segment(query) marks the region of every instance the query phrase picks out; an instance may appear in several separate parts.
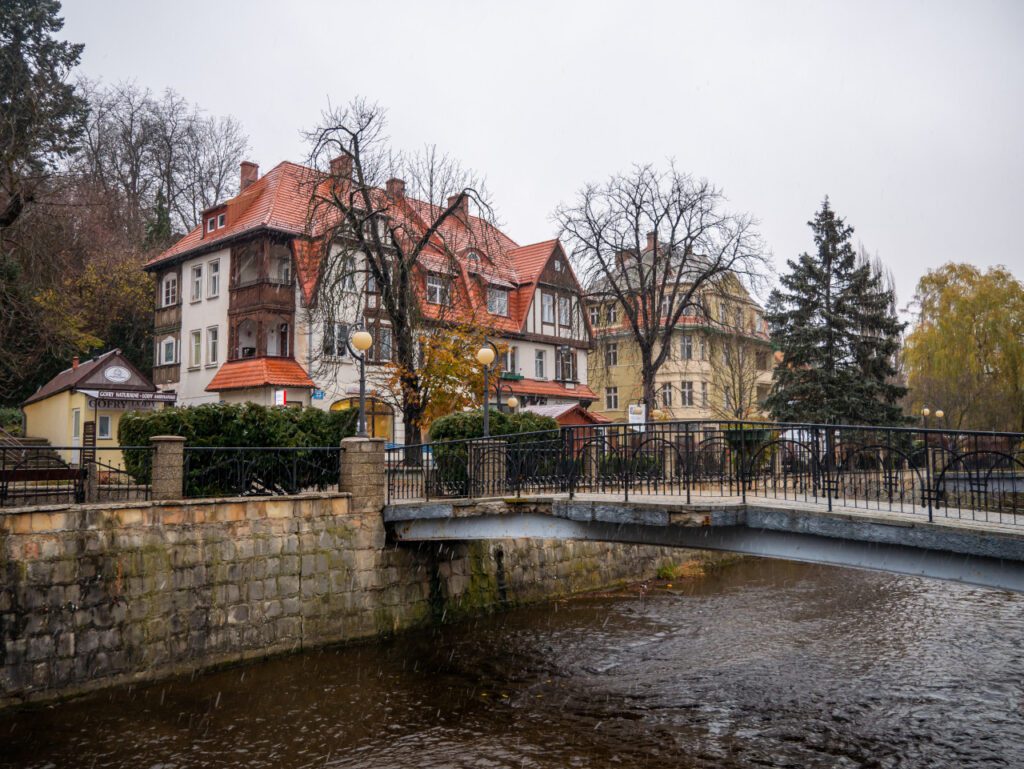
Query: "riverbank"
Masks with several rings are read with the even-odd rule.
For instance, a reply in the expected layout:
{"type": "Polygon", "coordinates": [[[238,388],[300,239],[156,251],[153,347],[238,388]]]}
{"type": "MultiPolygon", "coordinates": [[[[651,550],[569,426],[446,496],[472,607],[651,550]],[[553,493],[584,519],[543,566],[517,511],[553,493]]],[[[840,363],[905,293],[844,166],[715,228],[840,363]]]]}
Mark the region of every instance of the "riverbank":
{"type": "Polygon", "coordinates": [[[699,577],[640,585],[481,615],[468,621],[429,626],[379,642],[320,649],[210,673],[115,690],[56,705],[0,714],[0,767],[102,766],[117,769],[160,765],[177,769],[301,769],[315,765],[339,769],[469,768],[530,769],[613,766],[623,769],[746,769],[752,766],[798,766],[810,769],[976,769],[1024,765],[1024,666],[1019,643],[1024,631],[1024,596],[915,578],[747,557],[699,577]]]}
{"type": "Polygon", "coordinates": [[[532,603],[651,577],[661,569],[686,559],[679,550],[631,545],[545,540],[521,540],[410,546],[388,544],[379,512],[352,512],[349,495],[324,493],[285,498],[254,498],[33,508],[0,515],[0,708],[73,696],[104,688],[150,681],[333,644],[378,638],[433,624],[479,616],[496,609],[532,603]]]}

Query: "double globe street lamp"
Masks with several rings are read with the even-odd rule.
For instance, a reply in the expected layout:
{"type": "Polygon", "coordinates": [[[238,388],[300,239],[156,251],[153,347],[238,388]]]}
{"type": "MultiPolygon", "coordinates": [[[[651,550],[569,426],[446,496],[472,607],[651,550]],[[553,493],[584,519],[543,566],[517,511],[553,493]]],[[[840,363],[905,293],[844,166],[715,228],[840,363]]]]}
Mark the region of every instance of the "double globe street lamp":
{"type": "Polygon", "coordinates": [[[346,345],[350,354],[355,359],[359,361],[359,407],[357,437],[367,438],[366,423],[366,391],[365,368],[366,354],[373,343],[373,336],[362,327],[358,327],[350,335],[346,341],[346,345]]]}
{"type": "MultiPolygon", "coordinates": [[[[483,368],[483,437],[489,437],[489,391],[490,387],[489,378],[493,364],[497,356],[497,347],[489,340],[485,340],[485,345],[476,352],[476,359],[483,368]]],[[[503,387],[500,382],[495,382],[496,390],[497,404],[500,410],[501,404],[501,393],[503,387]]],[[[510,394],[507,403],[508,407],[513,410],[520,404],[515,396],[510,394]]],[[[509,386],[509,393],[513,392],[509,386]]]]}

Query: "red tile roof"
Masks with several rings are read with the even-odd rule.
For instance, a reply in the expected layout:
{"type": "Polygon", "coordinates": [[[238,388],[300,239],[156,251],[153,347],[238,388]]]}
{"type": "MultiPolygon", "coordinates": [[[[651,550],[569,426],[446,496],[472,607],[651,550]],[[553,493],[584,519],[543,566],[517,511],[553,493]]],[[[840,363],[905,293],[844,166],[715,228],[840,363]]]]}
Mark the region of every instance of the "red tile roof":
{"type": "Polygon", "coordinates": [[[312,389],[315,385],[303,367],[293,359],[270,357],[231,361],[223,364],[206,388],[210,392],[218,392],[227,390],[255,388],[270,385],[281,387],[307,388],[312,389]]]}
{"type": "Polygon", "coordinates": [[[562,398],[596,400],[597,396],[589,386],[582,384],[577,384],[571,389],[561,383],[548,380],[540,380],[526,378],[517,380],[501,380],[501,385],[506,385],[517,395],[532,395],[548,397],[558,397],[562,398]]]}
{"type": "MultiPolygon", "coordinates": [[[[486,220],[475,216],[460,214],[447,218],[420,257],[423,270],[450,274],[456,271],[455,305],[441,313],[438,307],[423,303],[425,317],[486,325],[499,332],[521,332],[541,272],[559,245],[556,239],[522,247],[486,220]],[[492,315],[487,311],[487,290],[488,284],[510,289],[508,317],[492,315]],[[454,265],[448,254],[455,254],[454,265]]],[[[226,203],[226,225],[210,233],[204,233],[204,226],[199,226],[146,265],[148,270],[203,252],[260,229],[270,229],[295,236],[306,235],[313,185],[332,183],[313,169],[283,161],[226,203]]],[[[304,299],[309,302],[314,295],[320,259],[319,244],[296,237],[292,242],[297,280],[304,299]]],[[[440,215],[441,209],[429,203],[406,196],[386,201],[390,214],[405,221],[407,231],[421,232],[440,215]]],[[[421,290],[425,295],[425,274],[420,274],[421,290]]]]}

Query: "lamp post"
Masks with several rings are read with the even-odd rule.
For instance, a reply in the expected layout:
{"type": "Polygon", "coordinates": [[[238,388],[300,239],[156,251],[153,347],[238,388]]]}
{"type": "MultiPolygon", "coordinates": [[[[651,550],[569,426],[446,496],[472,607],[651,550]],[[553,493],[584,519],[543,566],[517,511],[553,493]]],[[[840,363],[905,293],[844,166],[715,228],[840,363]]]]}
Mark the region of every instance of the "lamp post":
{"type": "Polygon", "coordinates": [[[373,339],[371,334],[360,326],[349,337],[346,342],[350,354],[359,361],[359,409],[357,437],[363,438],[367,437],[366,427],[365,388],[365,365],[366,353],[373,344],[373,339]]]}
{"type": "Polygon", "coordinates": [[[507,391],[509,396],[505,403],[511,411],[515,410],[519,405],[519,401],[511,387],[500,382],[500,380],[496,380],[494,384],[496,392],[496,406],[500,412],[502,406],[501,399],[501,395],[503,391],[507,391]]]}
{"type": "Polygon", "coordinates": [[[482,365],[484,378],[483,387],[483,437],[489,437],[489,375],[491,367],[496,357],[496,349],[493,343],[486,339],[486,346],[482,347],[477,351],[476,356],[477,361],[482,365]]]}

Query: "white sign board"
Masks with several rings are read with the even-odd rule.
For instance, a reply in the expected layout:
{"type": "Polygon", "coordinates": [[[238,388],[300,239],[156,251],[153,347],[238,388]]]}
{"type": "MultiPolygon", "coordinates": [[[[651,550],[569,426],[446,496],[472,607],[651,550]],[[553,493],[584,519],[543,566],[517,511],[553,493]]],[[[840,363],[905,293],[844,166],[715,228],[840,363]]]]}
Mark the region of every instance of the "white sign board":
{"type": "Polygon", "coordinates": [[[627,411],[629,424],[634,425],[633,429],[638,432],[644,432],[644,425],[647,420],[646,404],[640,403],[629,404],[627,411]]]}
{"type": "Polygon", "coordinates": [[[274,406],[283,406],[287,405],[287,400],[286,395],[287,391],[283,389],[279,389],[274,391],[274,406]]]}

